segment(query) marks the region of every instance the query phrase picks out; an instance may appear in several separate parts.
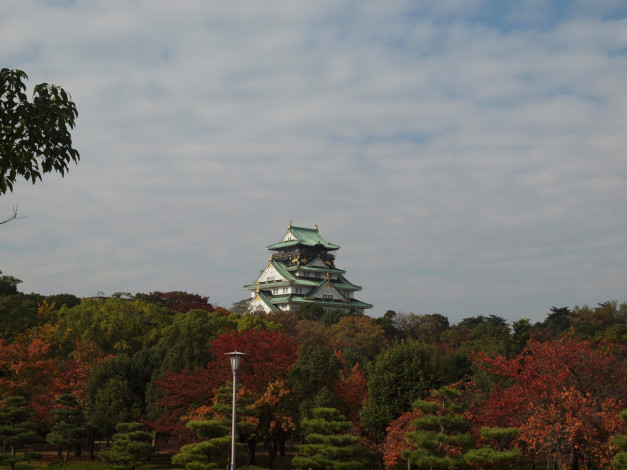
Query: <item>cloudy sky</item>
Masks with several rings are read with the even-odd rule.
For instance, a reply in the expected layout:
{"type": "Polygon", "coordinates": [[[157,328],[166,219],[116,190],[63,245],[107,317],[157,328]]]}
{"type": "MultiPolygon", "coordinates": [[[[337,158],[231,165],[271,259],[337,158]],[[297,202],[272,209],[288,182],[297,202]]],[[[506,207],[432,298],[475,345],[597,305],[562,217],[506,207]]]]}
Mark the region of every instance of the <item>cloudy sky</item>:
{"type": "Polygon", "coordinates": [[[25,218],[0,226],[0,270],[23,280],[21,291],[48,294],[68,292],[79,296],[178,289],[209,296],[214,303],[227,307],[248,295],[241,286],[253,281],[269,259],[266,246],[280,240],[290,223],[311,228],[317,223],[324,238],[342,246],[335,262],[362,291],[358,299],[375,304],[369,315],[379,316],[389,309],[417,313],[443,313],[454,322],[478,314],[542,320],[551,306],[595,305],[606,300],[627,301],[627,4],[621,0],[453,0],[318,1],[6,0],[0,2],[0,66],[25,70],[30,91],[37,82],[55,83],[70,92],[80,112],[73,137],[82,159],[65,178],[51,173],[35,186],[20,180],[12,193],[0,197],[0,219],[9,216],[14,204],[25,218]]]}

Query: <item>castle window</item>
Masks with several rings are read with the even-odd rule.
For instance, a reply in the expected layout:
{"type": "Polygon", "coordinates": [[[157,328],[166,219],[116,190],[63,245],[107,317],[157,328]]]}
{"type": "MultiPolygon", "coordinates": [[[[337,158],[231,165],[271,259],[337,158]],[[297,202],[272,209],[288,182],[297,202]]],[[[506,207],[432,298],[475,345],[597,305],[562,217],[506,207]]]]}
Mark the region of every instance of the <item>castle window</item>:
{"type": "Polygon", "coordinates": [[[268,276],[267,278],[267,282],[273,282],[275,279],[275,277],[273,276],[268,276]]]}
{"type": "Polygon", "coordinates": [[[333,296],[329,294],[324,294],[323,297],[323,299],[330,300],[334,299],[333,298],[333,296]]]}

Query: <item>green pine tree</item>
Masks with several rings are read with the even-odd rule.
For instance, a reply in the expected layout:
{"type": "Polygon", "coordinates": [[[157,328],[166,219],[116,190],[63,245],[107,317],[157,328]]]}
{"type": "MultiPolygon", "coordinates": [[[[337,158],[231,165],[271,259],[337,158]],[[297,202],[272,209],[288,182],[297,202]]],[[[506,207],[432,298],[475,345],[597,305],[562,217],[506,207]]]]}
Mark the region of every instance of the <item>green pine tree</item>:
{"type": "Polygon", "coordinates": [[[84,415],[82,410],[75,395],[69,394],[62,394],[54,402],[56,406],[50,412],[53,424],[51,431],[46,438],[49,443],[60,446],[66,446],[66,451],[63,462],[67,462],[71,447],[81,443],[82,439],[86,432],[85,421],[84,415]]]}
{"type": "Polygon", "coordinates": [[[155,453],[157,449],[152,446],[152,441],[154,434],[144,430],[145,426],[141,423],[137,422],[131,422],[127,423],[119,423],[116,427],[117,433],[113,435],[113,447],[111,451],[104,451],[99,454],[105,461],[115,463],[114,469],[119,470],[133,470],[142,466],[141,460],[149,459],[155,453]]]}
{"type": "Polygon", "coordinates": [[[39,454],[28,453],[17,455],[17,448],[25,445],[43,442],[43,439],[38,435],[36,431],[38,424],[31,420],[32,412],[26,408],[27,402],[25,398],[20,396],[13,396],[6,399],[6,406],[0,408],[0,437],[2,444],[2,451],[0,451],[0,464],[8,466],[14,470],[17,463],[33,459],[42,458],[39,454]]]}
{"type": "MultiPolygon", "coordinates": [[[[183,465],[190,470],[206,470],[214,468],[223,468],[227,465],[230,458],[231,441],[232,405],[232,385],[227,384],[217,390],[213,405],[211,409],[212,419],[204,420],[192,420],[187,423],[187,427],[196,431],[198,437],[206,439],[200,442],[189,444],[182,447],[180,452],[172,457],[172,463],[176,465],[183,465]]],[[[254,428],[251,424],[244,422],[243,418],[252,414],[247,406],[251,401],[250,397],[239,395],[238,397],[237,414],[238,418],[237,429],[238,436],[242,439],[247,438],[254,428]]]]}
{"type": "Polygon", "coordinates": [[[480,434],[483,440],[493,444],[474,449],[472,449],[465,453],[465,458],[468,463],[485,468],[505,468],[505,465],[516,461],[521,457],[522,453],[518,448],[508,449],[512,439],[518,434],[519,429],[514,427],[510,428],[488,427],[481,428],[480,434]]]}
{"type": "Polygon", "coordinates": [[[336,409],[319,407],[312,410],[313,418],[303,420],[302,426],[306,433],[305,439],[307,443],[301,446],[299,455],[295,456],[292,461],[293,467],[317,470],[327,469],[340,470],[356,470],[365,468],[365,461],[362,456],[363,452],[362,447],[358,445],[359,437],[347,434],[353,425],[336,409]]]}
{"type": "MultiPolygon", "coordinates": [[[[612,461],[612,468],[615,470],[627,470],[627,435],[617,435],[613,437],[613,442],[617,447],[621,451],[617,453],[612,461]]],[[[627,409],[620,411],[619,417],[627,426],[627,409]]]]}
{"type": "Polygon", "coordinates": [[[419,469],[456,469],[467,468],[468,465],[465,460],[465,452],[472,447],[473,442],[468,431],[469,425],[462,415],[464,408],[458,401],[461,394],[459,390],[448,387],[443,387],[431,393],[432,397],[439,401],[416,400],[413,405],[415,409],[422,411],[425,414],[414,421],[415,431],[411,431],[406,434],[406,440],[414,445],[415,450],[405,450],[402,455],[419,469]]]}

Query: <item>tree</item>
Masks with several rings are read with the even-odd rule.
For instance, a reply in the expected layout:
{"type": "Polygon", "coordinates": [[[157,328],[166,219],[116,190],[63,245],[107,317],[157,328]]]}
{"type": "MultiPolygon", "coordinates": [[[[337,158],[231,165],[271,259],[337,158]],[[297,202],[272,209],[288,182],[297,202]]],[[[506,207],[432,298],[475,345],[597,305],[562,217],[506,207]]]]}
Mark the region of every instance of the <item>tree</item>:
{"type": "Polygon", "coordinates": [[[186,313],[192,310],[202,310],[208,312],[213,312],[214,308],[212,304],[208,302],[209,298],[198,294],[192,294],[181,291],[164,292],[156,291],[147,295],[145,294],[136,294],[135,299],[144,300],[161,304],[179,313],[186,313]]]}
{"type": "Polygon", "coordinates": [[[259,396],[265,393],[271,383],[287,374],[296,359],[296,341],[280,331],[260,329],[236,332],[229,331],[215,337],[208,343],[213,359],[203,368],[166,373],[163,378],[155,380],[155,386],[161,395],[154,406],[162,411],[153,424],[156,430],[173,435],[190,435],[189,431],[179,420],[193,409],[203,406],[211,406],[215,391],[232,377],[230,362],[225,354],[234,350],[246,352],[247,356],[241,365],[239,373],[240,382],[253,396],[259,396]]]}
{"type": "Polygon", "coordinates": [[[237,322],[219,314],[198,309],[194,309],[184,313],[177,313],[172,319],[172,323],[161,330],[159,339],[153,350],[161,362],[159,369],[162,375],[167,371],[179,371],[183,369],[192,370],[199,367],[204,367],[212,358],[212,354],[209,348],[209,341],[224,332],[237,328],[237,322]]]}
{"type": "Polygon", "coordinates": [[[289,372],[288,385],[292,392],[290,399],[290,406],[297,422],[301,422],[306,416],[310,415],[311,410],[318,406],[329,406],[337,404],[337,397],[332,396],[331,390],[335,388],[338,381],[341,362],[330,348],[317,344],[313,341],[305,341],[298,346],[298,358],[289,372]]]}
{"type": "Polygon", "coordinates": [[[5,398],[9,396],[22,396],[26,398],[30,407],[36,414],[37,419],[44,421],[48,418],[48,412],[55,397],[49,391],[57,389],[58,378],[56,361],[49,357],[50,346],[37,337],[26,343],[17,342],[8,344],[0,338],[0,398],[5,398]]]}
{"type": "Polygon", "coordinates": [[[396,467],[401,457],[403,451],[416,449],[414,445],[405,439],[405,435],[408,431],[412,431],[416,429],[413,424],[417,417],[424,415],[421,411],[413,409],[400,415],[398,418],[391,422],[389,426],[386,430],[386,435],[382,447],[382,457],[383,463],[386,468],[392,469],[396,467]]]}
{"type": "Polygon", "coordinates": [[[145,301],[116,298],[108,299],[83,299],[80,305],[69,308],[62,307],[58,312],[59,326],[57,333],[58,339],[67,350],[71,349],[76,340],[86,340],[95,342],[101,351],[114,354],[120,352],[135,352],[145,347],[153,346],[159,339],[161,330],[171,323],[175,312],[167,308],[145,301]]]}
{"type": "Polygon", "coordinates": [[[339,400],[338,409],[349,421],[356,425],[360,425],[361,423],[359,414],[367,397],[367,383],[364,371],[360,368],[359,363],[355,363],[351,368],[348,362],[342,353],[336,351],[336,355],[342,364],[342,370],[340,368],[338,382],[333,389],[339,400]]]}
{"type": "Polygon", "coordinates": [[[517,460],[521,457],[522,453],[518,448],[506,449],[512,440],[519,432],[519,428],[507,428],[485,427],[480,430],[481,439],[488,444],[477,449],[471,449],[464,455],[464,459],[469,463],[478,466],[499,469],[503,468],[507,464],[517,460]]]}
{"type": "MultiPolygon", "coordinates": [[[[229,460],[231,440],[232,384],[229,386],[220,387],[216,393],[213,404],[210,408],[202,406],[195,410],[188,419],[186,427],[195,432],[198,437],[204,440],[182,446],[179,453],[175,454],[172,459],[173,465],[183,465],[190,470],[207,470],[213,468],[224,468],[229,460]]],[[[244,397],[245,391],[243,387],[239,387],[237,413],[239,417],[237,428],[238,433],[243,432],[247,435],[255,427],[245,420],[250,413],[245,404],[250,401],[249,397],[244,397]]]]}
{"type": "Polygon", "coordinates": [[[199,438],[206,438],[203,441],[182,446],[181,451],[172,457],[172,463],[175,465],[183,465],[190,470],[205,470],[213,468],[224,468],[228,461],[228,452],[230,448],[231,440],[229,422],[223,422],[215,420],[194,420],[187,423],[188,428],[195,431],[199,438]]]}
{"type": "Polygon", "coordinates": [[[1,275],[2,271],[0,269],[0,297],[11,295],[16,295],[18,292],[17,286],[24,281],[11,276],[5,275],[1,275]]]}
{"type": "Polygon", "coordinates": [[[25,398],[21,396],[13,396],[6,399],[6,405],[0,408],[0,434],[3,446],[9,447],[11,456],[16,456],[16,452],[19,447],[28,444],[42,442],[43,440],[36,432],[38,424],[31,420],[32,412],[27,407],[27,402],[25,398]]]}
{"type": "Polygon", "coordinates": [[[44,83],[34,86],[33,99],[30,103],[25,93],[27,76],[23,71],[4,68],[0,72],[0,195],[11,192],[16,178],[20,176],[35,183],[44,173],[59,172],[62,176],[68,171],[70,162],[78,163],[80,157],[78,151],[73,148],[70,130],[74,128],[77,110],[69,95],[60,87],[44,83]]]}
{"type": "Polygon", "coordinates": [[[295,456],[292,461],[293,466],[297,468],[320,470],[326,469],[341,470],[355,470],[365,468],[365,461],[362,456],[364,450],[358,445],[359,437],[347,434],[353,425],[336,409],[319,407],[312,410],[313,417],[303,421],[302,426],[306,433],[306,444],[301,445],[299,455],[295,456]]]}
{"type": "Polygon", "coordinates": [[[435,348],[420,342],[409,340],[401,340],[379,354],[368,370],[368,396],[367,401],[361,413],[362,423],[370,435],[381,441],[385,436],[385,431],[390,422],[398,417],[404,412],[409,411],[414,400],[425,396],[428,390],[441,385],[438,374],[439,360],[435,348]]]}
{"type": "Polygon", "coordinates": [[[528,348],[512,359],[497,355],[477,354],[474,359],[476,366],[487,372],[497,379],[489,390],[479,391],[469,415],[478,427],[517,427],[521,430],[514,441],[532,460],[535,456],[545,456],[549,461],[559,465],[608,465],[611,458],[607,444],[609,437],[615,434],[619,424],[615,411],[627,404],[627,371],[624,359],[625,347],[595,347],[592,342],[564,338],[542,343],[531,339],[528,348]]]}
{"type": "Polygon", "coordinates": [[[116,427],[117,433],[113,435],[113,447],[111,451],[104,451],[99,454],[106,461],[115,463],[114,469],[119,470],[133,470],[141,466],[141,460],[148,459],[158,450],[152,446],[153,433],[145,431],[145,425],[139,422],[127,422],[119,423],[116,427]]]}
{"type": "Polygon", "coordinates": [[[465,452],[474,445],[469,432],[470,426],[463,416],[464,405],[458,402],[461,395],[459,390],[449,387],[443,387],[438,390],[432,391],[430,400],[416,400],[413,405],[414,409],[421,411],[423,415],[415,419],[413,423],[416,429],[407,433],[406,438],[409,443],[413,444],[414,450],[403,451],[403,456],[419,469],[453,469],[465,466],[465,452]]]}
{"type": "Polygon", "coordinates": [[[370,360],[374,359],[386,342],[385,335],[383,328],[375,323],[374,319],[367,316],[345,316],[332,326],[328,327],[326,335],[327,335],[331,344],[342,351],[351,350],[357,353],[361,356],[370,360]]]}
{"type": "Polygon", "coordinates": [[[84,415],[76,396],[69,394],[63,394],[54,401],[56,407],[51,410],[52,419],[53,425],[51,431],[47,436],[46,440],[50,443],[61,447],[66,445],[66,451],[63,462],[66,463],[70,452],[71,447],[80,443],[86,431],[84,415]]]}
{"type": "Polygon", "coordinates": [[[293,417],[290,413],[287,404],[290,391],[284,378],[280,378],[269,384],[265,393],[258,398],[250,405],[250,409],[254,414],[257,424],[255,432],[264,443],[268,457],[268,467],[273,468],[274,456],[275,458],[278,452],[285,456],[285,442],[290,433],[296,430],[296,425],[293,417]]]}
{"type": "Polygon", "coordinates": [[[90,423],[100,430],[103,435],[108,437],[114,432],[116,424],[122,422],[136,421],[144,416],[146,409],[145,399],[147,385],[150,381],[155,367],[151,362],[152,358],[149,350],[143,350],[130,357],[125,354],[120,354],[108,360],[101,361],[94,368],[91,376],[87,384],[87,393],[89,400],[88,412],[90,423]]]}
{"type": "Polygon", "coordinates": [[[315,303],[311,302],[309,303],[300,304],[295,313],[299,319],[317,321],[321,320],[325,312],[323,308],[319,305],[315,303]]]}
{"type": "MultiPolygon", "coordinates": [[[[612,461],[612,468],[615,470],[627,470],[627,435],[619,434],[614,436],[612,442],[619,450],[612,461]]],[[[623,426],[627,426],[627,409],[625,409],[620,412],[619,416],[623,423],[623,426]]]]}

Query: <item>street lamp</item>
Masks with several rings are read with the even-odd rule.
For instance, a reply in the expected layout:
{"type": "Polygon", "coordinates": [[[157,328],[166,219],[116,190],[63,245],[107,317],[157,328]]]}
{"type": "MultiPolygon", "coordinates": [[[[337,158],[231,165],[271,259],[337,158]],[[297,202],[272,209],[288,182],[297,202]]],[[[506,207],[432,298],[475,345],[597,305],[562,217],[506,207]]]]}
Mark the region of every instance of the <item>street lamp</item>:
{"type": "Polygon", "coordinates": [[[232,421],[231,444],[231,462],[230,469],[235,470],[236,448],[236,424],[237,384],[237,376],[240,365],[241,357],[246,355],[246,353],[234,351],[229,353],[224,353],[229,356],[230,356],[232,372],[233,372],[233,385],[232,408],[232,421]]]}

